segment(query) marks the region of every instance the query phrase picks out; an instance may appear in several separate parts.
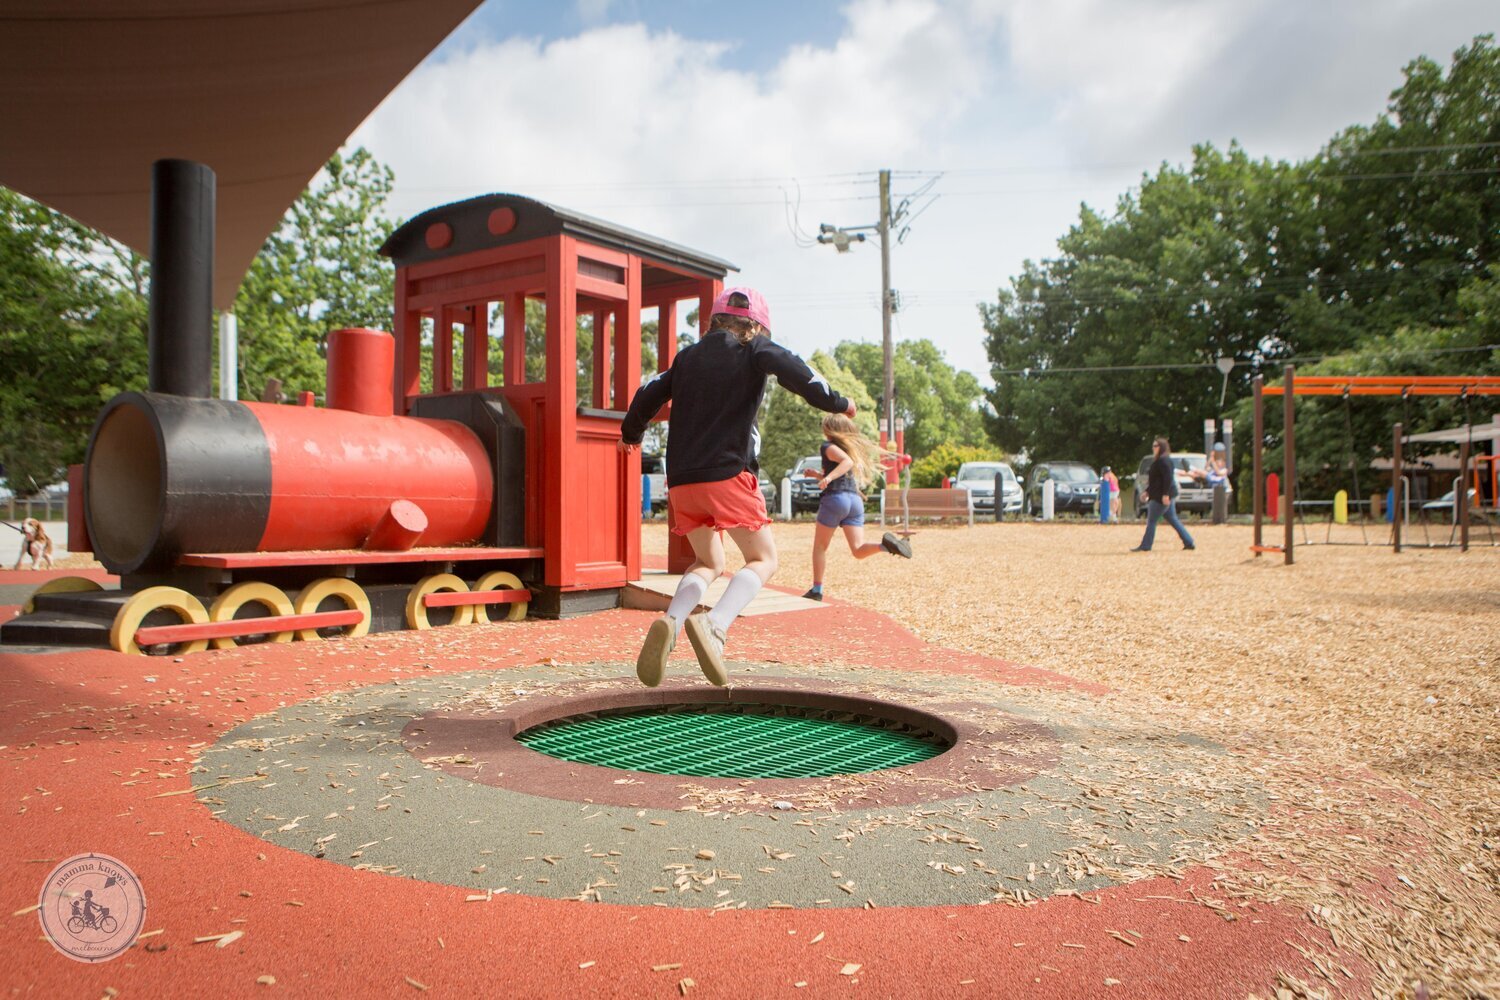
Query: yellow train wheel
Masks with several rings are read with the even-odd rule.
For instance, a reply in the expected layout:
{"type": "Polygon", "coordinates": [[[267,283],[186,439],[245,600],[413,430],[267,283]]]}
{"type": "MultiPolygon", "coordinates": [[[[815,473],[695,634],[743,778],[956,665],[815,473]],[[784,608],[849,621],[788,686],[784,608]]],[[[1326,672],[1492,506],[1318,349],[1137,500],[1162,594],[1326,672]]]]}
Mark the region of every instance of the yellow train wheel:
{"type": "MultiPolygon", "coordinates": [[[[345,578],[331,577],[317,580],[307,586],[299,594],[295,603],[295,614],[307,614],[319,612],[321,603],[331,598],[339,598],[347,608],[362,611],[363,620],[352,626],[348,626],[344,636],[354,638],[367,634],[371,625],[371,608],[368,596],[357,584],[345,578]]],[[[316,627],[297,630],[297,638],[305,642],[322,638],[316,627]]]]}
{"type": "MultiPolygon", "coordinates": [[[[526,589],[518,577],[511,573],[503,571],[495,571],[485,575],[476,581],[472,589],[475,593],[494,590],[522,590],[526,589]]],[[[503,617],[493,620],[518,621],[526,617],[529,602],[517,602],[506,605],[495,606],[479,604],[472,606],[475,621],[479,623],[487,623],[491,621],[491,607],[504,608],[503,617]]]]}
{"type": "MultiPolygon", "coordinates": [[[[199,599],[181,589],[167,586],[155,586],[143,590],[131,596],[117,614],[111,628],[110,639],[112,648],[128,655],[142,655],[146,652],[136,644],[136,634],[148,616],[159,611],[173,611],[184,624],[201,624],[209,621],[208,613],[199,599]]],[[[206,638],[174,645],[173,656],[204,651],[208,645],[206,638]]]]}
{"type": "MultiPolygon", "coordinates": [[[[429,594],[443,592],[468,592],[469,586],[455,574],[437,574],[423,578],[409,593],[406,605],[406,621],[409,629],[426,630],[435,627],[430,621],[424,598],[429,594]]],[[[469,605],[454,606],[450,625],[465,625],[473,622],[474,608],[469,605]]]]}
{"type": "MultiPolygon", "coordinates": [[[[257,604],[263,607],[272,615],[289,616],[294,613],[293,603],[283,591],[272,585],[256,581],[248,581],[233,585],[220,594],[208,609],[209,619],[214,622],[226,622],[234,619],[238,611],[246,604],[257,604]]],[[[211,640],[212,647],[218,649],[236,648],[246,637],[220,637],[211,640]]],[[[270,643],[287,643],[292,641],[295,633],[291,630],[268,633],[270,643]]]]}
{"type": "Polygon", "coordinates": [[[38,595],[53,593],[70,593],[103,591],[103,587],[100,583],[84,577],[68,576],[49,580],[37,588],[22,606],[22,613],[30,613],[35,610],[34,600],[38,595]]]}

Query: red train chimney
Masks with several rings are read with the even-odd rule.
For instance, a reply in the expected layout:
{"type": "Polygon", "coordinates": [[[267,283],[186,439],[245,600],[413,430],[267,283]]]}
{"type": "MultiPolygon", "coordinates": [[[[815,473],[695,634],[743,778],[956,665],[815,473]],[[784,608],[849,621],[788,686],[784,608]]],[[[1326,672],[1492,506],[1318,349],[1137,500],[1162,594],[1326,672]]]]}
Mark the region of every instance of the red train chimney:
{"type": "Polygon", "coordinates": [[[328,407],[377,416],[393,416],[395,344],[391,333],[366,328],[342,328],[329,333],[327,345],[327,385],[326,398],[328,407]]]}

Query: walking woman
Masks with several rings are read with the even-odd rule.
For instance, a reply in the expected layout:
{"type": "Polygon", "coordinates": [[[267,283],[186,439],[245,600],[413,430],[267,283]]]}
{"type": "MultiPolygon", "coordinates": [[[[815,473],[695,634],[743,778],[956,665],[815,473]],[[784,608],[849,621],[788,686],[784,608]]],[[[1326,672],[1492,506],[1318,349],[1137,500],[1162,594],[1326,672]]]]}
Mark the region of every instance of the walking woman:
{"type": "Polygon", "coordinates": [[[1164,437],[1156,437],[1153,446],[1155,458],[1148,470],[1147,502],[1147,523],[1143,537],[1139,545],[1130,551],[1150,551],[1153,546],[1158,520],[1164,518],[1177,532],[1187,550],[1196,549],[1193,539],[1178,517],[1175,508],[1177,490],[1175,468],[1171,460],[1168,440],[1164,437]]]}

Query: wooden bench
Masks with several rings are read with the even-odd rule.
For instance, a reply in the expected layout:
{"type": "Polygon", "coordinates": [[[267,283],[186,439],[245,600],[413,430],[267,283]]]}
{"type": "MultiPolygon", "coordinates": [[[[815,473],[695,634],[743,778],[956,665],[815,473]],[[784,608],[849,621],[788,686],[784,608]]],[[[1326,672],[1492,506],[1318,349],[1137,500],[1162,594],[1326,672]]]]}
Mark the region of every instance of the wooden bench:
{"type": "Polygon", "coordinates": [[[971,527],[974,522],[974,511],[972,491],[966,489],[946,488],[914,488],[908,490],[888,489],[881,492],[881,525],[885,526],[888,518],[900,518],[904,509],[908,517],[966,517],[971,527]]]}

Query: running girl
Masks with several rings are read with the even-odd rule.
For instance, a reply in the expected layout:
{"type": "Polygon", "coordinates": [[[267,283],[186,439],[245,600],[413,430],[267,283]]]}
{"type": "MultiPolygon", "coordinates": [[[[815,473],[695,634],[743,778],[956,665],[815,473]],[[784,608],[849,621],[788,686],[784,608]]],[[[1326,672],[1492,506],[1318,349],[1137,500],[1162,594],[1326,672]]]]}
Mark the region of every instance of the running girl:
{"type": "Polygon", "coordinates": [[[862,435],[853,421],[845,414],[829,414],[821,420],[825,440],[820,449],[823,475],[818,484],[822,492],[817,518],[812,556],[813,586],[802,596],[821,602],[828,549],[836,529],[842,528],[852,555],[857,559],[867,558],[883,551],[910,559],[910,544],[891,533],[885,533],[880,543],[864,543],[864,503],[862,491],[875,477],[886,454],[876,443],[862,435]]]}
{"type": "Polygon", "coordinates": [[[660,684],[679,630],[684,628],[706,678],[722,687],[729,681],[723,657],[727,629],[777,569],[776,550],[758,480],[759,435],[756,422],[768,375],[821,410],[853,416],[855,406],[797,356],[770,341],[770,312],[760,294],[749,288],[726,288],[713,303],[708,332],[697,342],[680,350],[671,367],[638,389],[622,425],[619,449],[628,452],[639,446],[648,423],[669,400],[673,404],[667,444],[670,531],[687,537],[696,560],[684,575],[665,614],[649,627],[637,663],[638,678],[649,687],[660,684]],[[715,607],[706,614],[693,614],[709,585],[724,572],[725,558],[720,532],[727,532],[743,554],[746,566],[732,577],[715,607]]]}

